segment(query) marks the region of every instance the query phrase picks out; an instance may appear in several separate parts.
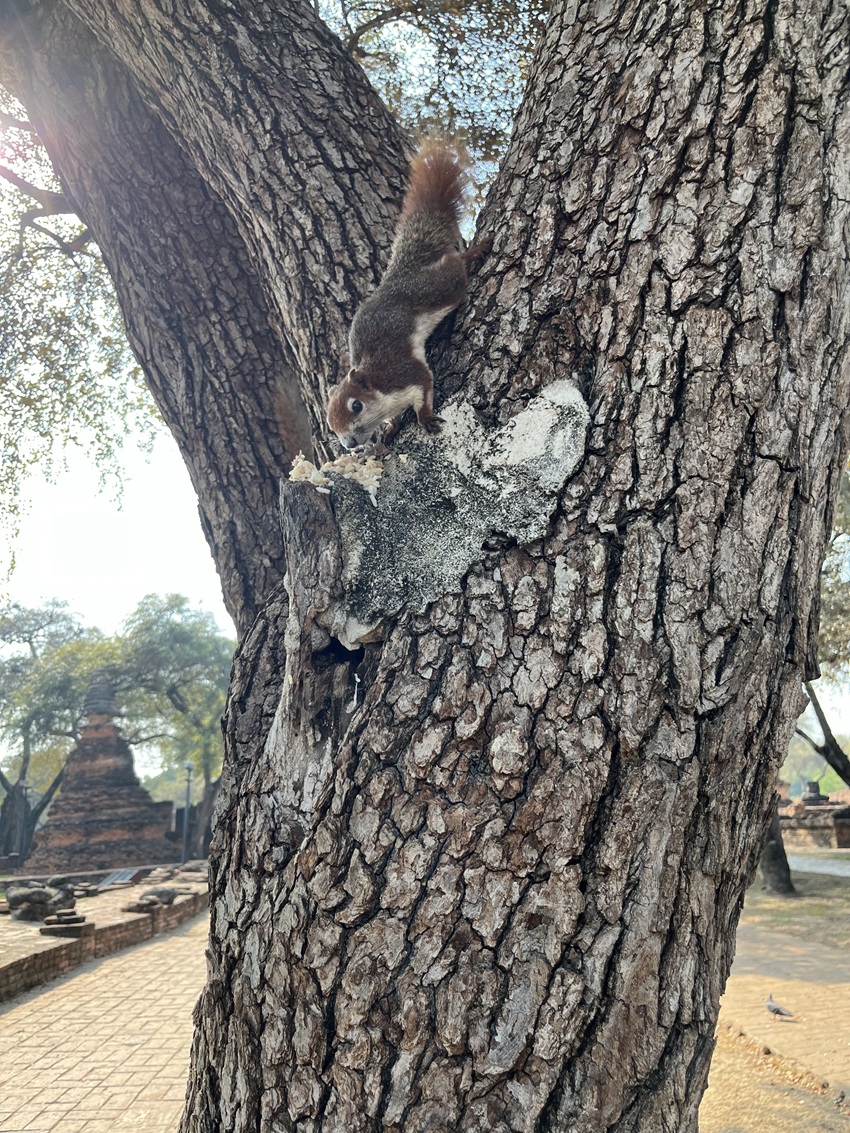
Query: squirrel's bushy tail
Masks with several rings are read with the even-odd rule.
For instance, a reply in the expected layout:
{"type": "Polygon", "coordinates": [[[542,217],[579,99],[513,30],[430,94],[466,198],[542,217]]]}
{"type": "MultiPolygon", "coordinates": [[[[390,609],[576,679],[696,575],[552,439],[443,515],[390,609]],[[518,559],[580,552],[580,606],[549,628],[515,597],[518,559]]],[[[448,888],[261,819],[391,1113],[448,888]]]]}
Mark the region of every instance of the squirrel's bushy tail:
{"type": "Polygon", "coordinates": [[[424,144],[412,161],[409,186],[404,199],[400,224],[422,212],[438,215],[457,224],[461,215],[468,178],[466,171],[466,159],[456,150],[442,143],[433,142],[424,144]]]}
{"type": "Polygon", "coordinates": [[[388,271],[438,259],[447,251],[458,246],[460,242],[459,222],[463,209],[465,192],[468,184],[465,155],[445,143],[431,142],[423,145],[411,163],[410,179],[394,241],[388,271]]]}

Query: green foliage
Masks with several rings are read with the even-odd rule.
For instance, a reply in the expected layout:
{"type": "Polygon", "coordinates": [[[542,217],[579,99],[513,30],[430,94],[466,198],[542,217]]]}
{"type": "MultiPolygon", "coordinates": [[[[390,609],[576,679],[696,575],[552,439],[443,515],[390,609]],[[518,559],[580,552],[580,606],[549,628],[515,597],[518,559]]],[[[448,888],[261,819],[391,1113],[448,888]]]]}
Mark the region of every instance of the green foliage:
{"type": "Polygon", "coordinates": [[[12,604],[0,610],[0,732],[4,744],[0,765],[12,782],[25,777],[42,793],[61,768],[84,723],[82,706],[93,673],[106,669],[114,682],[124,736],[131,744],[147,746],[166,767],[178,767],[189,759],[196,767],[198,780],[208,784],[220,771],[222,752],[220,729],[234,643],[221,634],[210,614],[193,609],[183,596],[146,596],[114,638],[82,625],[61,603],[53,602],[38,610],[12,604]]]}
{"type": "Polygon", "coordinates": [[[0,661],[0,735],[8,755],[1,761],[4,771],[14,780],[27,779],[41,791],[46,790],[71,748],[81,726],[81,710],[89,673],[113,659],[113,652],[99,631],[84,628],[62,603],[53,602],[40,609],[29,609],[12,603],[0,611],[0,642],[4,646],[0,661]]]}
{"type": "MultiPolygon", "coordinates": [[[[186,773],[182,766],[165,766],[158,774],[141,776],[141,783],[155,802],[168,801],[175,802],[182,806],[185,799],[186,783],[186,773]]],[[[204,780],[194,773],[190,783],[190,803],[195,804],[200,802],[204,794],[204,780]]]]}
{"type": "Polygon", "coordinates": [[[824,676],[835,682],[846,680],[850,666],[850,474],[845,466],[841,481],[829,550],[823,568],[821,582],[821,619],[819,639],[819,659],[824,671],[824,676]]]}
{"type": "Polygon", "coordinates": [[[187,761],[193,762],[206,783],[219,774],[222,754],[220,730],[235,643],[220,634],[211,614],[192,609],[186,597],[178,595],[145,597],[123,626],[124,672],[129,679],[128,695],[142,700],[161,723],[163,734],[157,742],[165,767],[181,767],[187,761]]]}
{"type": "MultiPolygon", "coordinates": [[[[822,757],[816,753],[802,737],[795,735],[790,744],[788,753],[780,771],[780,779],[790,785],[792,797],[798,797],[803,791],[806,781],[819,781],[821,792],[828,795],[847,790],[847,785],[822,757]]],[[[844,751],[850,750],[850,739],[838,735],[836,739],[844,751]]]]}
{"type": "MultiPolygon", "coordinates": [[[[828,768],[819,779],[819,786],[822,794],[831,796],[839,792],[847,790],[847,785],[832,768],[828,768]]],[[[846,749],[846,745],[842,745],[846,749]]]]}
{"type": "MultiPolygon", "coordinates": [[[[63,449],[72,444],[84,449],[116,491],[120,484],[119,451],[131,431],[142,444],[150,444],[158,426],[153,403],[130,353],[112,285],[96,247],[89,243],[79,220],[71,214],[36,215],[40,205],[27,192],[0,176],[0,526],[13,534],[21,508],[23,482],[34,468],[51,479],[63,469],[63,449]]],[[[0,166],[48,198],[53,208],[61,195],[46,154],[32,133],[0,124],[0,166]]],[[[0,109],[21,118],[25,113],[0,89],[0,109]]]]}
{"type": "Polygon", "coordinates": [[[480,194],[493,175],[497,163],[506,148],[514,113],[522,95],[532,50],[544,26],[549,0],[501,0],[465,3],[454,0],[400,0],[396,4],[371,1],[322,0],[321,14],[364,68],[376,89],[412,136],[449,137],[465,144],[474,160],[473,173],[480,194]]]}

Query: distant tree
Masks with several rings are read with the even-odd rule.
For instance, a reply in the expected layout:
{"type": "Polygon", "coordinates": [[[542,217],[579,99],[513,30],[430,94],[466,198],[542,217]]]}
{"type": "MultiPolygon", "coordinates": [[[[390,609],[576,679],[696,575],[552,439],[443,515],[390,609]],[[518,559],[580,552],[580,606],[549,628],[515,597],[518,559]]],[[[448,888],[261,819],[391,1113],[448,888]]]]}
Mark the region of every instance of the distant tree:
{"type": "Polygon", "coordinates": [[[846,785],[850,788],[850,760],[832,731],[827,716],[811,682],[806,682],[805,688],[822,733],[823,739],[819,742],[805,731],[798,722],[796,734],[805,740],[815,753],[826,762],[846,785]]]}
{"type": "Polygon", "coordinates": [[[0,855],[28,849],[35,825],[60,786],[65,757],[78,730],[82,698],[79,673],[86,666],[102,662],[102,653],[93,659],[104,639],[94,631],[86,631],[63,603],[52,601],[37,610],[10,603],[0,613],[0,643],[6,647],[0,661],[0,735],[8,754],[0,771],[0,785],[6,794],[0,807],[0,855]],[[52,766],[48,772],[41,757],[44,751],[50,751],[52,766]],[[42,788],[35,803],[27,791],[42,788]]]}
{"type": "Polygon", "coordinates": [[[124,624],[122,640],[124,673],[136,695],[143,698],[149,709],[156,708],[165,736],[157,742],[165,765],[175,767],[192,761],[203,783],[191,853],[202,854],[204,833],[210,820],[217,791],[223,753],[221,727],[235,643],[220,633],[211,614],[192,608],[187,598],[173,594],[165,596],[147,595],[124,624]]]}
{"type": "Polygon", "coordinates": [[[204,782],[201,815],[211,812],[221,757],[220,722],[234,645],[219,631],[210,615],[191,609],[187,598],[174,595],[145,597],[117,635],[109,637],[83,625],[62,604],[54,601],[37,610],[10,604],[0,614],[0,641],[8,648],[0,661],[0,731],[7,754],[0,764],[0,787],[6,792],[0,811],[0,855],[28,848],[37,823],[61,785],[64,762],[78,738],[84,721],[82,707],[90,678],[96,670],[107,670],[114,680],[122,713],[122,729],[131,746],[156,744],[159,755],[167,762],[192,760],[204,782]]]}
{"type": "MultiPolygon", "coordinates": [[[[850,474],[845,466],[841,479],[830,541],[821,576],[821,620],[819,642],[819,659],[825,680],[838,684],[846,683],[850,670],[850,474]]],[[[805,683],[806,692],[822,733],[821,742],[813,737],[798,723],[796,732],[836,773],[843,782],[850,787],[850,760],[835,736],[822,703],[811,681],[805,683]]]]}
{"type": "MultiPolygon", "coordinates": [[[[14,535],[21,507],[21,483],[33,468],[50,477],[62,467],[63,451],[69,444],[83,449],[113,485],[118,486],[119,454],[127,433],[132,430],[137,443],[148,444],[158,428],[154,405],[129,350],[111,282],[91,234],[74,213],[74,204],[63,194],[44,151],[20,107],[0,87],[0,388],[4,392],[0,404],[0,527],[14,535]]],[[[0,566],[7,571],[14,561],[10,554],[0,566]]]]}
{"type": "MultiPolygon", "coordinates": [[[[830,542],[821,573],[819,658],[828,679],[846,679],[850,657],[850,583],[847,578],[850,547],[850,479],[846,466],[841,477],[830,542]]],[[[822,705],[811,681],[806,681],[804,687],[821,729],[823,738],[820,742],[809,734],[798,721],[795,733],[850,786],[850,761],[833,733],[822,705]]],[[[775,805],[759,865],[760,876],[768,890],[778,895],[793,895],[795,891],[783,843],[778,811],[775,805]]]]}
{"type": "Polygon", "coordinates": [[[850,475],[846,466],[842,474],[832,531],[821,579],[821,600],[820,661],[826,676],[836,681],[846,680],[850,666],[850,475]]]}

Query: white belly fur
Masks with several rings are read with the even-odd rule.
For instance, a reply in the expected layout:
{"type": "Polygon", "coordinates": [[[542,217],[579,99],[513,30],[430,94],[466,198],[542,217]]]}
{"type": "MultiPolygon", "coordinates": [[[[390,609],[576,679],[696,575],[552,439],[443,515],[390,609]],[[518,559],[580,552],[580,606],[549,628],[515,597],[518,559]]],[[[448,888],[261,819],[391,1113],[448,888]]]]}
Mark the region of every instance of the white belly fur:
{"type": "Polygon", "coordinates": [[[384,421],[391,421],[411,406],[417,413],[423,404],[424,396],[422,388],[417,385],[412,385],[388,394],[382,395],[376,407],[380,412],[380,419],[384,421]]]}
{"type": "Polygon", "coordinates": [[[419,315],[416,319],[410,341],[411,351],[414,357],[427,364],[425,352],[425,344],[428,338],[441,321],[453,310],[454,306],[450,306],[419,315]]]}

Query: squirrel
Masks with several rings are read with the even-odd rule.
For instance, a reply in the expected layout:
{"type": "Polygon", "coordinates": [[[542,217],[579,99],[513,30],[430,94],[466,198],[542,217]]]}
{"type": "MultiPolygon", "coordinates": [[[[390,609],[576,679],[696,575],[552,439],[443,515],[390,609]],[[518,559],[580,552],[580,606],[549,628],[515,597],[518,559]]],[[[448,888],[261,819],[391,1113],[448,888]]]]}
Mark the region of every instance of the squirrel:
{"type": "Polygon", "coordinates": [[[409,183],[391,249],[389,263],[377,290],[361,304],[354,316],[349,336],[351,370],[329,395],[327,422],[347,450],[368,442],[381,424],[391,421],[412,406],[420,424],[430,433],[438,432],[443,421],[433,413],[433,375],[426,361],[425,342],[440,322],[462,302],[467,288],[467,264],[484,253],[483,245],[464,252],[459,223],[467,181],[464,163],[458,153],[441,143],[426,144],[412,161],[409,183]]]}

